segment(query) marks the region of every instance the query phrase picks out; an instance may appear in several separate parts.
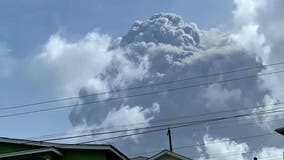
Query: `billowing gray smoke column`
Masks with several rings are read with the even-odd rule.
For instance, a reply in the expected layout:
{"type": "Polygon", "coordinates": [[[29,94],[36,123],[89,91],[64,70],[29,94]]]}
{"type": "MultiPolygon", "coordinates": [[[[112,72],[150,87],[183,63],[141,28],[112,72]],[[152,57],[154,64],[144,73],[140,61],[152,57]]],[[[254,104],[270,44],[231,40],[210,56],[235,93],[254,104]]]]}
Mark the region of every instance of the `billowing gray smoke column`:
{"type": "MultiPolygon", "coordinates": [[[[106,91],[150,84],[159,82],[168,81],[209,74],[223,72],[245,67],[259,65],[255,58],[252,54],[248,54],[242,49],[232,42],[227,34],[215,28],[204,30],[198,28],[196,24],[184,22],[182,18],[174,14],[164,13],[159,13],[144,21],[136,21],[126,35],[113,42],[112,46],[110,50],[113,54],[111,63],[103,73],[94,76],[94,78],[99,79],[109,86],[106,91]]],[[[263,104],[263,98],[267,91],[257,87],[257,78],[252,78],[243,83],[243,81],[237,81],[229,83],[217,84],[209,86],[199,87],[133,98],[126,98],[114,101],[97,103],[91,105],[74,107],[70,115],[70,120],[73,126],[111,126],[118,125],[129,118],[129,123],[133,123],[130,115],[126,115],[116,119],[116,123],[112,122],[105,125],[107,117],[110,118],[110,113],[125,114],[120,109],[126,106],[130,109],[139,106],[140,110],[146,118],[145,122],[151,123],[158,119],[222,110],[248,106],[254,106],[257,104],[263,104]]],[[[262,70],[256,69],[249,72],[244,72],[226,75],[222,75],[203,79],[199,79],[172,84],[145,88],[137,90],[126,91],[102,96],[96,96],[81,98],[81,102],[85,103],[97,100],[150,92],[154,91],[203,83],[248,75],[255,75],[262,70]]],[[[161,147],[167,144],[162,134],[154,136],[145,135],[139,138],[143,139],[138,147],[127,150],[137,151],[144,145],[151,144],[149,150],[161,147]]],[[[184,143],[193,142],[190,129],[185,129],[179,132],[180,131],[173,131],[173,143],[180,146],[184,143]],[[175,138],[178,134],[179,138],[175,138]]],[[[79,95],[82,96],[89,94],[98,93],[95,91],[90,92],[87,88],[81,88],[79,95]]],[[[130,139],[123,142],[116,142],[123,147],[133,143],[130,139]]],[[[222,135],[222,131],[215,131],[211,134],[217,134],[222,135]]],[[[195,139],[202,138],[202,135],[195,137],[195,139]]]]}

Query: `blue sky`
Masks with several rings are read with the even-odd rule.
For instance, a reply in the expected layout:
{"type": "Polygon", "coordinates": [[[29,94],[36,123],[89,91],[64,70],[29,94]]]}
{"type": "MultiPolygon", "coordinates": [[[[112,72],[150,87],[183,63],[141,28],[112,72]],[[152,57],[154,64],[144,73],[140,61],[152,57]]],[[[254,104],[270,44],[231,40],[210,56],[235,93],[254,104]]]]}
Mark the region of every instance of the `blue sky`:
{"type": "Polygon", "coordinates": [[[81,36],[95,29],[99,29],[101,32],[109,34],[116,37],[124,35],[128,30],[135,20],[144,19],[149,17],[155,13],[164,12],[172,12],[183,16],[186,21],[191,21],[196,23],[203,28],[207,28],[231,23],[233,5],[232,1],[227,1],[223,0],[219,1],[209,1],[203,2],[182,0],[177,2],[175,1],[142,1],[126,1],[122,3],[115,1],[94,1],[84,1],[79,3],[72,1],[17,1],[17,3],[10,1],[1,1],[1,24],[5,24],[0,27],[1,35],[1,39],[6,42],[9,48],[13,48],[13,55],[21,57],[28,54],[33,54],[38,48],[42,44],[47,41],[50,35],[57,32],[62,32],[70,36],[81,36]],[[206,12],[201,12],[201,10],[206,10],[206,12]]]}
{"type": "MultiPolygon", "coordinates": [[[[42,0],[38,1],[0,1],[0,17],[1,21],[0,32],[0,41],[10,50],[9,54],[16,59],[22,59],[29,58],[36,54],[47,41],[52,34],[56,33],[60,33],[68,37],[75,39],[84,36],[85,34],[94,30],[116,37],[126,34],[134,21],[146,19],[155,13],[164,12],[172,12],[181,15],[187,21],[196,23],[202,28],[216,27],[222,25],[231,25],[233,2],[224,0],[220,1],[206,1],[206,3],[197,1],[166,1],[161,0],[155,1],[135,1],[129,0],[122,3],[117,1],[84,1],[79,3],[74,1],[47,1],[42,0]],[[206,12],[201,12],[201,10],[206,10],[206,12]]],[[[49,84],[44,83],[34,85],[27,79],[23,73],[18,72],[8,77],[1,79],[1,106],[9,106],[44,100],[56,97],[53,90],[49,88],[49,84]]],[[[13,121],[14,117],[7,121],[13,121]]],[[[16,133],[11,134],[18,136],[16,133]]],[[[9,131],[5,134],[9,135],[9,131]]]]}
{"type": "MultiPolygon", "coordinates": [[[[104,92],[112,89],[129,87],[144,84],[227,71],[258,65],[264,65],[277,62],[281,62],[284,37],[279,31],[284,25],[281,21],[283,17],[282,0],[274,0],[268,4],[268,0],[230,0],[205,0],[201,1],[187,0],[147,0],[143,1],[133,0],[118,1],[112,0],[61,1],[41,0],[27,0],[11,1],[5,0],[0,3],[0,108],[42,101],[51,99],[104,92]]],[[[87,108],[82,105],[72,108],[13,117],[1,118],[0,124],[4,129],[0,129],[0,136],[22,138],[58,133],[65,133],[80,134],[76,130],[85,129],[94,129],[141,121],[147,126],[154,125],[153,120],[184,115],[205,113],[248,106],[265,105],[278,101],[283,101],[282,87],[283,75],[274,75],[269,78],[254,78],[245,82],[241,81],[227,84],[211,85],[187,91],[183,91],[123,100],[115,102],[94,104],[87,108]]],[[[199,134],[189,129],[178,129],[174,132],[177,136],[173,138],[177,146],[181,145],[211,142],[228,138],[268,132],[282,123],[272,123],[270,117],[260,116],[253,120],[249,121],[255,125],[249,129],[245,126],[224,131],[209,129],[216,124],[208,124],[192,129],[201,129],[203,133],[199,134]],[[247,131],[239,134],[239,130],[247,131]]],[[[152,142],[157,142],[146,149],[151,150],[167,147],[167,143],[161,133],[151,136],[132,137],[122,142],[110,142],[129,154],[137,153],[152,142]],[[140,145],[136,148],[128,148],[127,145],[140,145]]],[[[268,153],[276,142],[281,142],[281,138],[277,137],[264,139],[266,149],[252,142],[244,141],[233,141],[229,143],[215,146],[215,152],[230,151],[237,148],[244,151],[251,150],[260,155],[268,153]]],[[[115,95],[110,95],[82,98],[63,103],[48,104],[15,110],[1,111],[1,115],[84,102],[124,95],[129,95],[141,92],[129,91],[115,95]]],[[[276,66],[266,69],[260,69],[242,73],[154,88],[147,88],[142,91],[148,91],[192,84],[204,83],[213,80],[220,80],[228,78],[234,78],[247,74],[257,75],[262,73],[282,69],[276,66]]],[[[212,155],[212,150],[210,146],[193,150],[181,150],[180,153],[197,158],[204,159],[201,153],[212,155]]],[[[219,125],[238,124],[242,121],[220,123],[219,125]]],[[[244,155],[239,155],[239,160],[247,159],[244,155]]],[[[271,118],[280,118],[284,115],[277,115],[271,118]]]]}
{"type": "MultiPolygon", "coordinates": [[[[187,21],[196,22],[201,28],[206,28],[230,24],[231,22],[233,3],[230,1],[207,1],[206,3],[194,1],[166,1],[166,3],[161,1],[127,1],[120,3],[113,1],[105,1],[85,1],[78,4],[73,1],[17,1],[17,3],[10,1],[1,1],[0,20],[1,18],[0,37],[1,41],[10,51],[11,56],[19,58],[30,56],[35,54],[49,38],[51,34],[60,33],[72,38],[81,37],[93,30],[97,30],[115,37],[125,35],[135,20],[142,20],[147,18],[155,13],[164,12],[171,12],[179,14],[187,21]],[[206,12],[200,12],[200,10],[206,10],[206,12]]],[[[20,83],[19,86],[15,86],[16,90],[22,94],[18,87],[23,88],[25,95],[30,88],[20,83]]],[[[13,95],[18,94],[13,91],[13,95]]]]}

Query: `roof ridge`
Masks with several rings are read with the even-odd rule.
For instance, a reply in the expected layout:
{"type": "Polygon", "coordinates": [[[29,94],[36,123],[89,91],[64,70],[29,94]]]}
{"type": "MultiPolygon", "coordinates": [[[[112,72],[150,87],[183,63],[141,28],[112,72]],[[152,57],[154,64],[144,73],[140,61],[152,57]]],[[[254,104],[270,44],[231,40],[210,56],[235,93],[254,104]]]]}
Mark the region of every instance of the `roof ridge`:
{"type": "Polygon", "coordinates": [[[41,147],[43,148],[30,149],[18,151],[3,153],[0,154],[0,158],[4,158],[13,156],[17,156],[24,155],[33,154],[45,152],[53,152],[61,156],[63,156],[63,155],[60,151],[53,147],[41,147]]]}
{"type": "Polygon", "coordinates": [[[66,144],[60,143],[54,143],[42,141],[38,141],[25,139],[18,139],[14,138],[0,137],[0,143],[8,143],[24,145],[28,145],[42,147],[54,147],[60,149],[84,149],[105,150],[109,150],[121,157],[123,157],[123,159],[127,159],[128,160],[129,158],[112,145],[110,144],[79,144],[81,143],[76,144],[72,144],[64,143],[66,144]]]}
{"type": "Polygon", "coordinates": [[[151,160],[152,160],[165,154],[167,154],[178,157],[179,158],[186,160],[191,160],[191,158],[181,155],[175,152],[172,152],[167,149],[163,149],[163,150],[157,153],[148,159],[151,160]]]}

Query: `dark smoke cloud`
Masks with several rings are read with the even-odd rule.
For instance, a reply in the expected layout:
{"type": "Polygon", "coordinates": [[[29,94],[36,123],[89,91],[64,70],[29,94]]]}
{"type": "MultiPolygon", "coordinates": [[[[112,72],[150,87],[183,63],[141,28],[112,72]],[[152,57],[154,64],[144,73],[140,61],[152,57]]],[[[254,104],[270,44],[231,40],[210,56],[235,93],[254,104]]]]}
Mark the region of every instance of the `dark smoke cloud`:
{"type": "MultiPolygon", "coordinates": [[[[119,39],[118,43],[112,45],[109,50],[113,53],[112,59],[105,71],[97,75],[96,78],[105,83],[110,90],[155,83],[214,73],[218,73],[260,64],[253,54],[249,54],[244,50],[238,46],[231,40],[229,35],[215,28],[204,30],[198,28],[196,24],[184,22],[182,18],[174,14],[162,13],[153,16],[147,20],[135,22],[126,35],[119,39]]],[[[234,109],[239,107],[261,105],[264,97],[268,91],[258,87],[257,78],[247,79],[245,84],[243,81],[238,81],[210,86],[201,87],[154,95],[118,100],[119,101],[104,102],[87,106],[78,106],[74,108],[70,114],[70,120],[74,127],[83,125],[92,126],[99,126],[105,122],[106,118],[114,109],[118,110],[126,106],[130,108],[136,106],[142,107],[141,112],[146,118],[145,122],[149,125],[157,119],[215,111],[223,109],[234,109]],[[153,104],[159,104],[159,111],[153,111],[153,104]]],[[[107,95],[108,98],[143,93],[150,91],[161,90],[178,87],[203,83],[248,75],[256,75],[262,70],[256,69],[249,72],[245,72],[226,75],[222,75],[210,78],[194,80],[170,85],[145,88],[137,91],[128,91],[107,95]]],[[[165,137],[160,134],[155,136],[142,136],[138,146],[130,149],[127,146],[136,144],[132,140],[118,141],[113,142],[129,153],[139,152],[142,147],[150,144],[149,150],[166,146],[165,137]]],[[[193,132],[188,129],[176,130],[179,138],[174,139],[176,144],[196,143],[194,141],[203,139],[202,135],[197,135],[192,139],[193,132]],[[189,139],[186,141],[181,139],[189,139]]],[[[96,93],[96,91],[83,87],[78,94],[82,96],[88,94],[96,93]]],[[[84,103],[103,98],[99,96],[95,97],[81,98],[84,103]]],[[[223,136],[226,133],[214,130],[211,134],[223,136]]],[[[133,118],[129,118],[126,114],[122,119],[129,119],[129,123],[133,123],[133,118]]],[[[113,125],[119,125],[121,121],[117,120],[113,125]]]]}

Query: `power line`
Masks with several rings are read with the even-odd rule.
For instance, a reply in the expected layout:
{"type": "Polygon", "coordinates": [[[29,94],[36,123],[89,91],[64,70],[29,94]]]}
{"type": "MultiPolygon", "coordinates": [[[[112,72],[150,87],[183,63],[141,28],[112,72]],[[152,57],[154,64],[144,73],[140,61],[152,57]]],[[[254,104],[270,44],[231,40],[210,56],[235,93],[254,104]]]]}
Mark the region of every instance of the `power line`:
{"type": "Polygon", "coordinates": [[[203,143],[195,145],[186,145],[177,147],[174,149],[179,149],[190,148],[198,146],[203,146],[219,143],[221,143],[233,141],[246,139],[257,138],[269,136],[275,135],[278,133],[264,133],[266,134],[261,134],[250,136],[241,137],[230,139],[223,140],[216,142],[207,143],[203,143]]]}
{"type": "MultiPolygon", "coordinates": [[[[69,136],[56,138],[52,138],[43,140],[44,141],[53,141],[70,139],[86,137],[92,136],[109,134],[125,132],[134,131],[144,130],[151,129],[160,128],[156,131],[148,131],[137,133],[132,134],[128,135],[122,135],[114,137],[108,138],[108,140],[113,139],[115,139],[125,137],[132,136],[136,134],[142,134],[155,132],[168,129],[169,127],[172,128],[178,128],[188,126],[201,124],[211,122],[213,122],[225,120],[238,118],[245,117],[274,113],[283,112],[284,110],[280,110],[270,109],[271,110],[262,111],[254,113],[241,114],[232,116],[223,117],[207,119],[196,121],[183,122],[175,123],[160,125],[146,127],[127,129],[121,130],[111,131],[96,133],[79,135],[73,136],[69,136]]],[[[91,143],[97,141],[103,141],[99,139],[96,140],[83,142],[81,143],[91,143]]]]}
{"type": "MultiPolygon", "coordinates": [[[[212,112],[207,114],[203,114],[195,115],[187,116],[187,119],[188,118],[196,117],[200,117],[204,115],[208,115],[220,113],[224,113],[224,111],[220,111],[222,112],[212,112]]],[[[110,129],[112,128],[102,127],[100,128],[96,128],[96,130],[100,130],[99,129],[101,130],[110,129]]],[[[173,118],[171,119],[162,119],[165,121],[161,121],[161,118],[159,122],[166,122],[170,120],[172,120],[173,118]]],[[[185,118],[186,116],[182,116],[181,118],[177,117],[173,119],[176,120],[179,120],[183,118],[185,118]]],[[[273,110],[283,109],[284,108],[283,106],[281,107],[273,108],[273,110]]],[[[84,131],[85,132],[96,131],[94,130],[81,130],[83,131],[78,131],[80,132],[84,131]]],[[[118,127],[124,127],[131,126],[131,124],[130,124],[128,125],[121,125],[118,127]]],[[[52,134],[48,135],[44,135],[44,137],[51,136],[55,135],[56,134],[52,134]]],[[[274,103],[276,104],[266,105],[267,106],[278,105],[278,103],[274,103]]],[[[245,110],[249,109],[253,109],[257,107],[252,107],[254,108],[246,108],[245,110]]],[[[31,138],[34,139],[38,137],[31,137],[29,139],[31,138]]],[[[57,140],[52,138],[50,139],[47,140],[57,140]]],[[[245,109],[241,109],[237,111],[243,110],[245,109]]],[[[116,131],[113,133],[117,133],[116,131]]],[[[63,133],[61,134],[65,134],[67,133],[63,133]]],[[[86,134],[87,136],[90,134],[86,134]]],[[[227,112],[230,110],[225,111],[227,112]]],[[[132,125],[136,125],[134,124],[132,124],[132,125]]],[[[234,111],[236,110],[231,110],[234,111]]]]}
{"type": "MultiPolygon", "coordinates": [[[[255,153],[255,151],[250,151],[248,152],[235,152],[235,154],[231,154],[229,153],[226,155],[216,156],[212,156],[209,154],[210,155],[209,158],[207,158],[203,157],[207,160],[214,160],[218,159],[219,160],[221,158],[227,157],[228,159],[228,157],[235,158],[232,156],[235,156],[239,154],[240,155],[242,154],[255,153]]],[[[261,157],[261,159],[260,158],[259,156],[258,159],[259,160],[263,160],[263,159],[268,160],[277,160],[275,159],[280,160],[282,160],[282,155],[280,156],[274,157],[272,159],[272,156],[270,156],[261,157]]],[[[250,155],[251,159],[252,160],[252,157],[256,157],[252,155],[250,155]]],[[[281,151],[280,155],[282,153],[281,151]]],[[[248,158],[247,155],[246,157],[248,158]]]]}
{"type": "MultiPolygon", "coordinates": [[[[230,157],[237,154],[241,154],[252,153],[256,153],[256,151],[250,151],[240,152],[236,151],[234,152],[226,152],[215,154],[209,154],[207,155],[211,158],[208,159],[214,159],[221,157],[230,157]]],[[[283,147],[284,145],[284,144],[279,144],[281,145],[275,145],[272,147],[283,147]]],[[[282,157],[282,152],[280,153],[281,155],[282,157]]],[[[260,157],[263,158],[267,158],[265,157],[260,157]]],[[[207,159],[209,158],[205,158],[207,159]]]]}
{"type": "MultiPolygon", "coordinates": [[[[263,137],[275,135],[278,133],[264,133],[266,134],[261,134],[249,136],[240,137],[236,138],[223,140],[215,142],[208,143],[204,143],[192,145],[185,145],[172,148],[175,150],[178,150],[186,148],[191,148],[196,147],[209,145],[221,143],[233,141],[246,139],[250,139],[263,137]]],[[[145,152],[137,153],[129,156],[145,155],[156,152],[158,151],[147,151],[149,152],[145,152]]]]}
{"type": "Polygon", "coordinates": [[[68,105],[56,107],[49,108],[37,110],[28,111],[24,112],[14,113],[10,114],[0,115],[0,118],[16,116],[29,114],[43,112],[47,111],[56,110],[67,108],[75,107],[79,105],[86,105],[98,103],[103,102],[113,101],[122,99],[131,98],[137,97],[150,95],[164,93],[176,91],[190,88],[194,88],[199,87],[211,85],[215,84],[224,83],[241,80],[258,77],[270,75],[274,74],[283,73],[284,71],[284,70],[281,70],[279,71],[264,73],[256,75],[247,76],[236,78],[223,80],[219,81],[204,83],[196,85],[192,85],[174,88],[171,88],[166,90],[162,90],[151,92],[140,94],[136,94],[128,96],[124,96],[102,100],[93,101],[79,104],[72,105],[68,105]]]}
{"type": "Polygon", "coordinates": [[[143,85],[132,87],[121,89],[113,90],[99,93],[89,94],[81,96],[68,97],[66,98],[54,99],[32,103],[25,104],[7,107],[0,107],[0,110],[7,110],[21,108],[38,105],[44,104],[57,102],[62,101],[71,100],[75,99],[88,97],[101,95],[115,93],[119,92],[132,90],[144,88],[148,87],[159,86],[174,83],[180,82],[197,79],[212,77],[221,75],[234,73],[239,72],[246,71],[254,69],[269,67],[273,66],[280,65],[284,64],[284,62],[279,62],[277,63],[273,63],[265,65],[261,65],[248,67],[234,70],[225,72],[217,73],[210,74],[193,77],[190,77],[176,80],[159,82],[157,83],[143,85]]]}
{"type": "MultiPolygon", "coordinates": [[[[162,131],[166,131],[168,129],[166,128],[162,128],[164,129],[159,129],[146,131],[142,132],[134,133],[131,134],[121,135],[113,137],[98,139],[87,141],[81,142],[77,144],[85,144],[97,142],[102,141],[111,140],[116,139],[123,138],[131,136],[133,136],[137,135],[150,133],[162,131]]],[[[170,127],[171,128],[179,128],[188,126],[192,126],[189,124],[187,125],[178,126],[170,127]]],[[[188,145],[187,147],[183,146],[183,148],[188,148],[188,145]]],[[[179,148],[175,148],[173,149],[177,149],[179,148]]],[[[277,134],[275,133],[274,133],[272,134],[277,134]]]]}
{"type": "MultiPolygon", "coordinates": [[[[112,140],[114,139],[127,137],[137,135],[151,133],[155,132],[164,131],[168,129],[168,127],[173,128],[177,128],[189,126],[194,125],[196,125],[208,122],[213,122],[223,120],[235,118],[245,117],[248,116],[252,116],[250,115],[239,115],[235,116],[223,118],[215,119],[208,120],[200,121],[196,123],[183,124],[178,126],[168,126],[165,128],[154,130],[147,131],[135,133],[123,135],[121,135],[113,137],[106,138],[93,140],[89,141],[86,141],[78,143],[79,144],[83,144],[96,142],[101,141],[112,140]]],[[[279,112],[283,112],[284,110],[279,111],[265,112],[261,112],[257,114],[253,114],[254,117],[256,115],[267,114],[279,112]]],[[[271,135],[277,133],[270,133],[271,135]]],[[[230,139],[233,140],[237,140],[235,139],[230,139]]],[[[183,148],[186,146],[182,146],[183,148]]],[[[265,135],[260,135],[263,136],[265,135]]],[[[176,147],[175,149],[177,149],[176,147]]]]}
{"type": "MultiPolygon", "coordinates": [[[[244,126],[245,124],[245,126],[248,125],[258,125],[255,123],[249,122],[251,123],[242,123],[235,125],[224,126],[218,127],[211,127],[210,130],[221,129],[229,128],[234,127],[244,126]]],[[[284,120],[283,117],[281,120],[281,118],[279,119],[274,119],[266,120],[266,122],[277,121],[279,121],[284,120]]],[[[191,130],[197,132],[203,131],[203,129],[193,129],[195,130],[191,130]]],[[[54,138],[45,139],[51,141],[53,140],[51,139],[56,140],[60,137],[56,137],[53,139],[54,138]]],[[[186,125],[177,127],[175,128],[179,128],[188,126],[190,125],[186,125]]],[[[37,137],[33,137],[31,138],[27,138],[30,139],[38,139],[37,137]]],[[[251,120],[257,118],[256,116],[255,118],[252,118],[246,120],[251,120]]],[[[84,137],[90,136],[94,136],[92,135],[87,135],[85,136],[84,137]]],[[[161,129],[163,130],[159,130],[159,131],[163,131],[166,129],[161,129]]],[[[68,139],[72,139],[72,137],[71,137],[69,138],[65,138],[68,139]]],[[[41,141],[45,141],[43,138],[42,140],[38,140],[41,141]]],[[[75,137],[73,137],[73,138],[77,138],[75,137]]],[[[269,117],[269,116],[265,116],[268,117],[269,117]]],[[[58,139],[58,141],[59,140],[61,139],[58,139]]],[[[273,115],[269,115],[271,116],[273,115]]],[[[151,131],[150,133],[152,133],[151,131]]],[[[100,141],[102,141],[101,139],[100,141]]]]}
{"type": "MultiPolygon", "coordinates": [[[[164,119],[160,119],[156,121],[155,121],[151,123],[165,122],[173,120],[180,120],[185,118],[202,117],[200,116],[214,115],[222,113],[234,112],[236,111],[249,110],[259,108],[263,108],[271,106],[274,106],[279,105],[284,103],[277,102],[269,105],[265,105],[254,107],[245,107],[238,109],[229,110],[225,110],[217,112],[212,112],[200,114],[194,115],[188,115],[182,116],[171,118],[164,119]]],[[[141,123],[136,123],[125,125],[121,125],[109,128],[104,127],[98,128],[91,130],[81,130],[78,132],[87,132],[94,131],[100,129],[111,129],[117,127],[124,127],[135,126],[137,124],[147,124],[144,122],[145,123],[139,122],[141,123]]],[[[284,109],[283,105],[282,107],[273,108],[273,110],[282,109],[284,109]]],[[[52,136],[56,134],[51,134],[49,135],[44,135],[45,137],[48,136],[52,136]]],[[[61,134],[65,134],[67,133],[63,133],[61,134]]],[[[31,137],[34,138],[36,137],[31,137]]]]}
{"type": "MultiPolygon", "coordinates": [[[[130,134],[107,138],[101,139],[96,139],[91,141],[87,141],[78,143],[75,144],[82,144],[93,143],[93,142],[109,140],[113,139],[122,138],[128,136],[132,136],[142,134],[157,132],[161,131],[166,130],[169,128],[167,127],[174,128],[178,128],[187,126],[192,125],[196,125],[204,123],[211,122],[219,121],[228,119],[245,117],[252,116],[267,114],[275,113],[279,112],[283,112],[284,110],[280,110],[270,109],[271,110],[261,111],[256,113],[244,114],[237,115],[228,117],[217,118],[197,121],[188,122],[178,123],[172,124],[173,126],[169,126],[170,124],[164,128],[157,128],[160,127],[164,127],[162,126],[151,126],[159,129],[153,130],[149,130],[147,131],[130,134]]],[[[267,136],[272,135],[277,133],[267,133],[265,134],[255,135],[253,136],[241,137],[233,139],[220,141],[218,142],[213,142],[216,143],[222,143],[228,141],[244,139],[248,139],[253,138],[267,136]]],[[[190,145],[182,146],[174,148],[175,149],[179,149],[188,148],[196,146],[200,146],[205,145],[212,144],[214,143],[204,143],[202,144],[194,145],[190,145]]],[[[60,139],[70,139],[74,137],[72,137],[63,137],[60,139]]],[[[29,142],[24,143],[27,144],[31,142],[29,142]]],[[[60,140],[59,138],[55,140],[60,140]]],[[[49,140],[44,140],[45,142],[49,140]]],[[[107,134],[107,132],[104,133],[107,134]]],[[[78,136],[75,137],[78,138],[78,136]]],[[[137,127],[136,130],[138,129],[137,127]]]]}
{"type": "MultiPolygon", "coordinates": [[[[230,157],[237,154],[253,153],[257,152],[255,151],[247,151],[245,152],[226,152],[215,154],[209,154],[209,156],[210,158],[208,159],[213,159],[211,158],[215,159],[220,157],[224,157],[225,154],[225,157],[230,157]]],[[[274,147],[283,147],[284,145],[284,144],[279,145],[273,146],[274,147]]],[[[261,157],[264,158],[266,157],[261,157]]]]}

